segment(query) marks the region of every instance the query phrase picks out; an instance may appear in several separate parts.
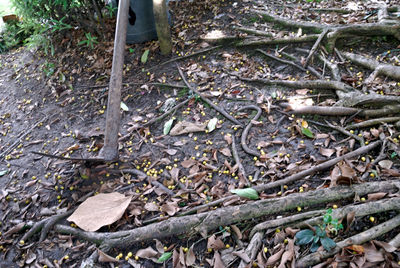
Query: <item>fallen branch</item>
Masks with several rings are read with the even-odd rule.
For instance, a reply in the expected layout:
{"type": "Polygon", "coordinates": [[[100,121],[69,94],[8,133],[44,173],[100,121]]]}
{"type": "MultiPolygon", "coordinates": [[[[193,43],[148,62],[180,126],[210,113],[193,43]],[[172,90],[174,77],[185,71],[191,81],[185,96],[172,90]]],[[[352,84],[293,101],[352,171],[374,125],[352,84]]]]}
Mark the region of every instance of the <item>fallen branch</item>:
{"type": "Polygon", "coordinates": [[[238,112],[246,109],[253,109],[257,111],[257,113],[254,117],[247,125],[243,131],[241,137],[241,145],[244,151],[249,154],[255,156],[259,157],[260,155],[260,153],[254,150],[250,149],[247,145],[247,138],[249,131],[251,128],[253,124],[252,121],[256,121],[258,120],[262,113],[262,112],[261,108],[255,105],[249,105],[247,106],[241,107],[238,111],[238,112]]]}
{"type": "Polygon", "coordinates": [[[313,174],[320,171],[325,170],[331,167],[341,161],[347,159],[364,154],[377,147],[383,143],[380,141],[376,141],[366,146],[365,146],[341,156],[327,161],[311,168],[300,172],[283,179],[265,184],[258,185],[253,188],[259,192],[263,191],[287,184],[300,179],[304,179],[305,177],[313,174]]]}
{"type": "Polygon", "coordinates": [[[229,114],[224,110],[216,105],[210,100],[204,96],[202,94],[189,84],[184,75],[182,71],[178,65],[177,64],[177,68],[180,75],[182,79],[186,85],[190,90],[196,94],[205,102],[218,112],[223,115],[229,120],[239,126],[242,126],[242,124],[236,119],[229,114]]]}
{"type": "Polygon", "coordinates": [[[398,226],[400,226],[400,215],[397,216],[383,223],[373,227],[365,231],[348,238],[336,244],[336,247],[328,252],[324,250],[313,253],[301,259],[296,263],[296,267],[307,267],[312,266],[334,255],[339,252],[343,248],[352,245],[360,245],[376,238],[392,230],[398,226]]]}
{"type": "Polygon", "coordinates": [[[294,194],[284,197],[257,201],[237,206],[220,208],[212,211],[199,214],[173,218],[168,219],[162,222],[156,223],[130,230],[116,232],[112,233],[108,232],[104,233],[86,232],[69,226],[59,225],[54,226],[56,231],[63,234],[73,235],[101,246],[101,248],[109,249],[114,248],[125,248],[133,245],[139,242],[156,238],[159,239],[166,237],[187,233],[195,233],[199,232],[205,237],[208,231],[214,230],[220,226],[230,225],[239,222],[294,209],[298,206],[311,206],[320,204],[322,202],[332,202],[347,199],[356,196],[362,196],[374,192],[389,192],[398,189],[398,182],[381,181],[379,182],[365,183],[351,187],[341,186],[325,189],[321,189],[310,192],[294,194]]]}
{"type": "Polygon", "coordinates": [[[169,110],[163,114],[157,117],[152,119],[143,125],[145,127],[153,124],[154,123],[163,119],[175,111],[188,103],[190,99],[186,99],[178,104],[174,107],[169,110]]]}
{"type": "MultiPolygon", "coordinates": [[[[252,237],[252,238],[249,244],[245,250],[245,252],[251,261],[252,261],[256,258],[257,254],[259,251],[262,244],[262,241],[264,237],[264,232],[262,231],[258,232],[252,237]]],[[[242,259],[238,267],[241,268],[243,268],[248,267],[248,263],[247,263],[242,259]]]]}
{"type": "Polygon", "coordinates": [[[359,136],[352,133],[351,133],[342,127],[336,125],[330,124],[332,123],[327,122],[327,124],[323,124],[315,121],[309,120],[307,121],[309,122],[318,125],[336,130],[341,133],[356,140],[360,143],[360,146],[364,146],[365,144],[363,137],[359,137],[359,136]]]}

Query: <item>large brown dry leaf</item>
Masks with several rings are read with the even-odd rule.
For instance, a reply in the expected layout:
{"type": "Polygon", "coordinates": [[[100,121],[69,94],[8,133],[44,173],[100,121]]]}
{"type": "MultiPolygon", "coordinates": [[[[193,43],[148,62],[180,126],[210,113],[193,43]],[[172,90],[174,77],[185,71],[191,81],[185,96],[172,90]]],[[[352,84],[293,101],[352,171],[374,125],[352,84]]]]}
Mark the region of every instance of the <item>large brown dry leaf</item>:
{"type": "Polygon", "coordinates": [[[95,231],[106,225],[110,225],[120,219],[127,208],[131,200],[132,196],[126,197],[120,193],[114,192],[116,193],[101,194],[95,195],[97,196],[90,197],[79,206],[75,211],[67,220],[73,222],[82,229],[86,231],[95,231]]]}
{"type": "Polygon", "coordinates": [[[203,124],[187,122],[188,121],[181,121],[183,122],[179,122],[171,129],[170,134],[171,136],[175,136],[189,133],[198,132],[202,132],[206,130],[207,124],[203,124]]]}
{"type": "Polygon", "coordinates": [[[335,166],[331,173],[330,178],[331,176],[331,187],[338,185],[349,185],[353,183],[356,176],[356,171],[345,162],[341,161],[336,165],[335,166]]]}

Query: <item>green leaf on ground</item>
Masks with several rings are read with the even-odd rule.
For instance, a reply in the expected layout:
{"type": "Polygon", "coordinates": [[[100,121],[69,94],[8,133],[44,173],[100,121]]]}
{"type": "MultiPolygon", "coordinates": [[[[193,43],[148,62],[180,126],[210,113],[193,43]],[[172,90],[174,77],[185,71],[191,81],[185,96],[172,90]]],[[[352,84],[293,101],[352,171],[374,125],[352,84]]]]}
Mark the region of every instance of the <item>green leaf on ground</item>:
{"type": "Polygon", "coordinates": [[[161,263],[166,261],[172,256],[172,252],[167,252],[163,253],[157,261],[157,262],[161,263]]]}
{"type": "Polygon", "coordinates": [[[129,111],[129,107],[123,102],[121,100],[120,107],[123,111],[129,111]]]}
{"type": "Polygon", "coordinates": [[[301,129],[302,133],[303,134],[308,137],[311,138],[315,137],[314,136],[311,130],[307,128],[302,127],[301,129]]]}
{"type": "Polygon", "coordinates": [[[8,172],[7,168],[6,170],[4,170],[0,171],[0,177],[1,177],[7,174],[8,172]]]}
{"type": "Polygon", "coordinates": [[[252,188],[246,188],[242,189],[234,189],[230,190],[231,193],[236,194],[241,197],[243,197],[254,200],[259,199],[259,196],[257,191],[252,188]]]}
{"type": "Polygon", "coordinates": [[[329,251],[335,247],[336,245],[336,244],[331,238],[327,237],[324,237],[320,239],[321,243],[325,250],[329,251]]]}
{"type": "Polygon", "coordinates": [[[149,49],[147,49],[147,51],[146,49],[142,55],[141,60],[141,62],[144,64],[147,62],[149,53],[149,49]]]}
{"type": "Polygon", "coordinates": [[[313,231],[309,229],[304,229],[306,230],[302,230],[296,233],[295,237],[296,239],[296,244],[301,245],[305,245],[309,243],[313,240],[314,234],[314,232],[313,231]]]}
{"type": "Polygon", "coordinates": [[[207,126],[208,131],[211,132],[214,130],[217,124],[218,120],[217,118],[212,118],[209,122],[207,126]]]}
{"type": "Polygon", "coordinates": [[[169,120],[164,124],[163,134],[165,135],[168,135],[170,131],[173,124],[174,119],[173,118],[169,120]]]}

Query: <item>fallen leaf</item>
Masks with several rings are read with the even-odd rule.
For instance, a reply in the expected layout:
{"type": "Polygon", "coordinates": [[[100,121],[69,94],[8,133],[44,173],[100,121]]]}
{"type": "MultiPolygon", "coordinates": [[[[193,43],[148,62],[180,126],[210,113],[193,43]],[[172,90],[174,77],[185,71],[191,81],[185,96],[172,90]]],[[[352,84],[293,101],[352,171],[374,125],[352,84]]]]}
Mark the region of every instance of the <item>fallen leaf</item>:
{"type": "Polygon", "coordinates": [[[193,244],[189,249],[189,250],[186,255],[185,261],[187,266],[191,266],[195,263],[196,257],[194,253],[193,247],[195,246],[193,244]]]}
{"type": "Polygon", "coordinates": [[[212,118],[209,122],[207,126],[208,131],[211,132],[214,130],[217,124],[218,120],[217,118],[212,118]]]}
{"type": "Polygon", "coordinates": [[[229,145],[233,144],[232,143],[232,137],[230,135],[226,135],[225,134],[224,139],[228,144],[229,145]]]}
{"type": "Polygon", "coordinates": [[[350,245],[352,246],[344,247],[347,249],[351,251],[354,251],[358,253],[356,254],[363,254],[364,252],[364,247],[361,245],[350,245]]]}
{"type": "Polygon", "coordinates": [[[232,156],[231,151],[229,148],[225,148],[218,150],[225,156],[230,157],[232,156]]]}
{"type": "Polygon", "coordinates": [[[368,194],[368,200],[370,201],[374,201],[379,200],[383,198],[388,194],[384,192],[379,192],[377,193],[368,194]]]}
{"type": "Polygon", "coordinates": [[[118,260],[111,256],[98,249],[97,250],[99,256],[98,259],[99,262],[119,262],[118,260]]]}
{"type": "Polygon", "coordinates": [[[180,122],[179,122],[171,129],[170,134],[171,136],[175,136],[190,133],[197,132],[201,132],[205,131],[206,127],[206,124],[202,123],[194,123],[186,121],[182,121],[180,122]]]}
{"type": "Polygon", "coordinates": [[[208,238],[207,244],[207,248],[211,248],[212,249],[217,250],[225,248],[225,245],[223,241],[219,238],[218,239],[214,233],[213,235],[208,238]]]}
{"type": "Polygon", "coordinates": [[[379,163],[378,163],[380,167],[387,169],[390,169],[392,167],[393,163],[392,161],[388,160],[381,160],[383,161],[379,161],[379,163]]]}
{"type": "Polygon", "coordinates": [[[169,149],[165,150],[166,153],[171,156],[175,155],[177,152],[177,150],[175,149],[169,149]]]}
{"type": "MultiPolygon", "coordinates": [[[[146,248],[138,250],[135,255],[141,258],[150,259],[151,259],[158,255],[158,252],[155,250],[150,246],[146,248]]],[[[172,256],[172,253],[171,254],[172,256]]]]}
{"type": "Polygon", "coordinates": [[[320,154],[324,156],[329,157],[335,153],[335,150],[333,149],[323,148],[321,147],[319,151],[320,154]]]}
{"type": "Polygon", "coordinates": [[[161,263],[167,261],[170,257],[171,259],[171,257],[173,253],[171,252],[166,252],[164,253],[163,253],[157,261],[157,262],[161,263]]]}
{"type": "Polygon", "coordinates": [[[131,200],[131,196],[126,197],[122,194],[116,192],[104,194],[102,193],[89,198],[83,202],[67,220],[74,223],[82,229],[86,231],[96,231],[103,226],[109,225],[115,222],[120,219],[127,208],[131,200]]]}

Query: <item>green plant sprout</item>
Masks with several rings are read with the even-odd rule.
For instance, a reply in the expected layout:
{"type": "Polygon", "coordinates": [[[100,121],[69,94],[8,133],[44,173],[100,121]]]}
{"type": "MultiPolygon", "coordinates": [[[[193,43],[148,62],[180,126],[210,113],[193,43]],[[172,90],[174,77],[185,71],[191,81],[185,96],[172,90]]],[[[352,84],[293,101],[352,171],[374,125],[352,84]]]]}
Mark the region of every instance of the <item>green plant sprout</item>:
{"type": "Polygon", "coordinates": [[[114,15],[117,9],[117,7],[113,7],[112,5],[106,5],[106,8],[108,12],[109,17],[112,18],[114,15]]]}
{"type": "Polygon", "coordinates": [[[92,49],[94,48],[94,44],[98,44],[97,37],[91,35],[91,33],[85,33],[86,40],[83,40],[78,43],[78,45],[82,45],[85,44],[86,46],[91,48],[92,49]]]}
{"type": "Polygon", "coordinates": [[[323,219],[323,224],[316,226],[312,226],[308,229],[302,230],[295,234],[296,244],[301,245],[306,245],[312,243],[310,248],[311,252],[315,252],[321,244],[325,250],[329,251],[334,248],[336,244],[327,234],[332,234],[337,235],[338,231],[343,228],[343,224],[339,223],[337,219],[333,219],[331,213],[332,215],[332,209],[328,209],[326,213],[324,214],[323,219]]]}

